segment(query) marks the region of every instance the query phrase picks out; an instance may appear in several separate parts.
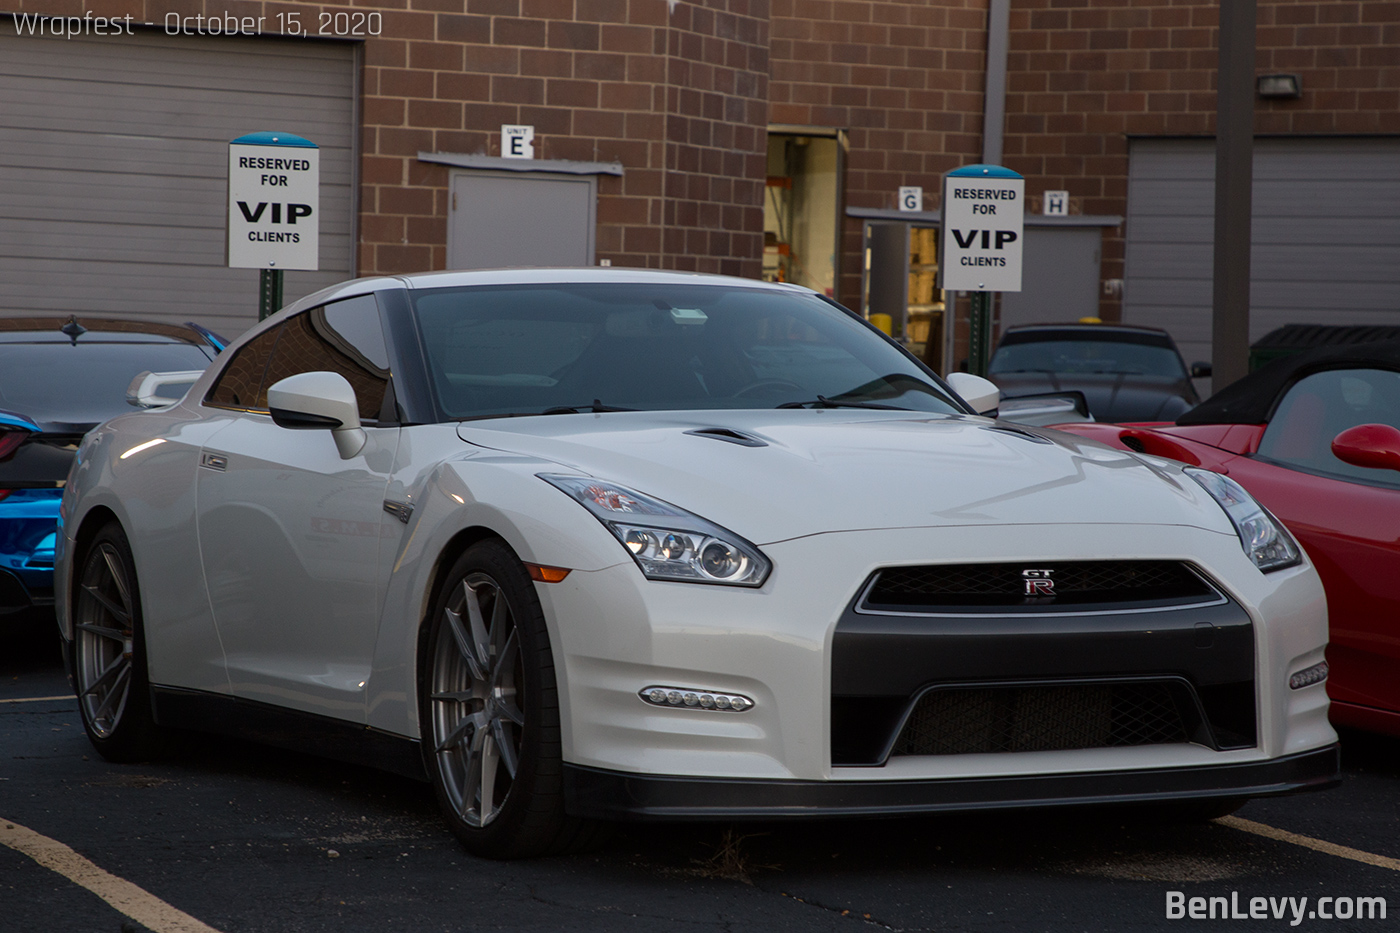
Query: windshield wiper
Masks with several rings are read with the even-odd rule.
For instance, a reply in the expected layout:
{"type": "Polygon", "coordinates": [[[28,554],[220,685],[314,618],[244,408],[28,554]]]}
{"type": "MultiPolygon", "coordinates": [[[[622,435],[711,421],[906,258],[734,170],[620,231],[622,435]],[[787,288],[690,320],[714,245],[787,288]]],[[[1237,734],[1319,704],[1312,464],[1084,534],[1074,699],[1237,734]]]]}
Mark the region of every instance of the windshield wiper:
{"type": "Polygon", "coordinates": [[[851,400],[834,399],[818,395],[815,400],[796,402],[788,402],[779,404],[774,408],[781,409],[812,408],[851,408],[904,411],[911,410],[902,407],[872,402],[866,402],[851,400]]]}
{"type": "Polygon", "coordinates": [[[566,414],[573,414],[585,411],[596,413],[637,411],[637,409],[618,407],[605,405],[596,397],[590,405],[576,406],[562,406],[552,407],[541,412],[542,415],[566,414]]]}

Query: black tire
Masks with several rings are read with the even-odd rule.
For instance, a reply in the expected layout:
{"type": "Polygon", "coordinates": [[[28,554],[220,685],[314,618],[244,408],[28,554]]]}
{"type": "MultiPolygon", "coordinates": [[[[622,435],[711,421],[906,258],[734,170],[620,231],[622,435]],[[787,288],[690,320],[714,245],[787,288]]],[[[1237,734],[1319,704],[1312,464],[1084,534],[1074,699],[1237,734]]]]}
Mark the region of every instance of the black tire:
{"type": "Polygon", "coordinates": [[[593,836],[592,824],[566,816],[563,797],[561,736],[554,666],[544,616],[527,571],[509,548],[495,539],[472,544],[452,566],[435,598],[419,644],[419,716],[424,760],[438,803],[451,830],[473,854],[496,859],[526,858],[574,849],[593,836]]]}
{"type": "Polygon", "coordinates": [[[115,521],[101,528],[86,547],[77,563],[78,573],[72,606],[74,638],[71,654],[72,675],[84,728],[93,746],[105,759],[115,762],[145,761],[159,753],[164,737],[153,719],[139,587],[130,546],[120,526],[115,521]]]}

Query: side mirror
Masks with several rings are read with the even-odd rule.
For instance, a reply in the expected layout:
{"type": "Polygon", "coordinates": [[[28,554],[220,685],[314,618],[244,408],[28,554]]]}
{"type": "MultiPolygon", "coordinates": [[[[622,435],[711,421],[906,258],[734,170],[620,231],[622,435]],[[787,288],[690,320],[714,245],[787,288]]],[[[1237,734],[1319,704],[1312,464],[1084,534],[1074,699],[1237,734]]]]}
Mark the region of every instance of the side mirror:
{"type": "Polygon", "coordinates": [[[1202,378],[1211,377],[1213,368],[1212,364],[1208,362],[1198,361],[1192,363],[1190,367],[1190,374],[1191,378],[1202,378]]]}
{"type": "Polygon", "coordinates": [[[1000,401],[1000,392],[997,386],[989,380],[979,376],[961,372],[955,372],[946,377],[946,381],[973,410],[980,414],[986,414],[996,410],[1000,401]]]}
{"type": "Polygon", "coordinates": [[[357,455],[364,447],[368,437],[360,426],[357,400],[352,386],[341,374],[327,372],[306,372],[282,379],[268,389],[268,403],[273,422],[282,427],[292,429],[329,429],[341,458],[347,460],[357,455]]]}
{"type": "Polygon", "coordinates": [[[1331,445],[1332,453],[1339,459],[1351,465],[1370,468],[1400,470],[1400,430],[1385,424],[1364,424],[1347,429],[1336,436],[1331,445]]]}

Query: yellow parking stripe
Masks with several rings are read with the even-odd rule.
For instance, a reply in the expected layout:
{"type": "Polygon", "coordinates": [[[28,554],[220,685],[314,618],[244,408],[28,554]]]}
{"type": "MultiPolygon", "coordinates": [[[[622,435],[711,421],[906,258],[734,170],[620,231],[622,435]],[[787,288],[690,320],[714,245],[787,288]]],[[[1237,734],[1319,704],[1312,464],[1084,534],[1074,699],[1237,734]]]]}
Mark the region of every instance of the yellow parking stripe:
{"type": "Polygon", "coordinates": [[[0,843],[28,856],[41,865],[58,873],[95,894],[121,913],[156,933],[220,933],[216,929],[179,910],[132,883],[107,872],[65,845],[11,821],[0,819],[0,843]]]}
{"type": "Polygon", "coordinates": [[[1297,845],[1327,854],[1391,870],[1400,871],[1400,860],[1367,852],[1283,830],[1264,824],[1233,816],[1227,816],[1215,820],[1219,824],[1264,837],[1297,845]]]}
{"type": "Polygon", "coordinates": [[[61,695],[57,696],[37,697],[22,698],[0,699],[0,704],[15,703],[43,702],[69,700],[74,699],[74,695],[61,695]]]}

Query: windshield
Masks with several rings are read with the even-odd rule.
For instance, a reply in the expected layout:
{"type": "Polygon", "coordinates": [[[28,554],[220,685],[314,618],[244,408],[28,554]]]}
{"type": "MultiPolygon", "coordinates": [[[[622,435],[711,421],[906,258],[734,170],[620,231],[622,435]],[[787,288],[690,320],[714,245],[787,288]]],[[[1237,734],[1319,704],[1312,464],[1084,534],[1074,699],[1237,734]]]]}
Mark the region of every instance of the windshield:
{"type": "Polygon", "coordinates": [[[965,412],[917,363],[851,316],[814,295],[729,285],[589,283],[474,287],[411,291],[439,403],[446,418],[463,419],[567,410],[618,409],[655,410],[775,408],[781,405],[863,403],[928,412],[965,412]]]}
{"type": "Polygon", "coordinates": [[[1173,349],[1137,343],[1078,339],[1038,341],[999,346],[991,361],[988,373],[995,375],[1043,372],[1077,374],[1094,374],[1098,373],[1142,375],[1178,379],[1186,379],[1186,372],[1178,354],[1173,349]]]}
{"type": "MultiPolygon", "coordinates": [[[[67,343],[0,343],[0,409],[12,410],[39,422],[96,423],[135,409],[126,403],[126,390],[139,372],[203,371],[211,360],[194,345],[167,343],[79,343],[75,345],[67,343]]],[[[189,385],[168,385],[160,391],[166,397],[180,397],[189,385]]]]}

